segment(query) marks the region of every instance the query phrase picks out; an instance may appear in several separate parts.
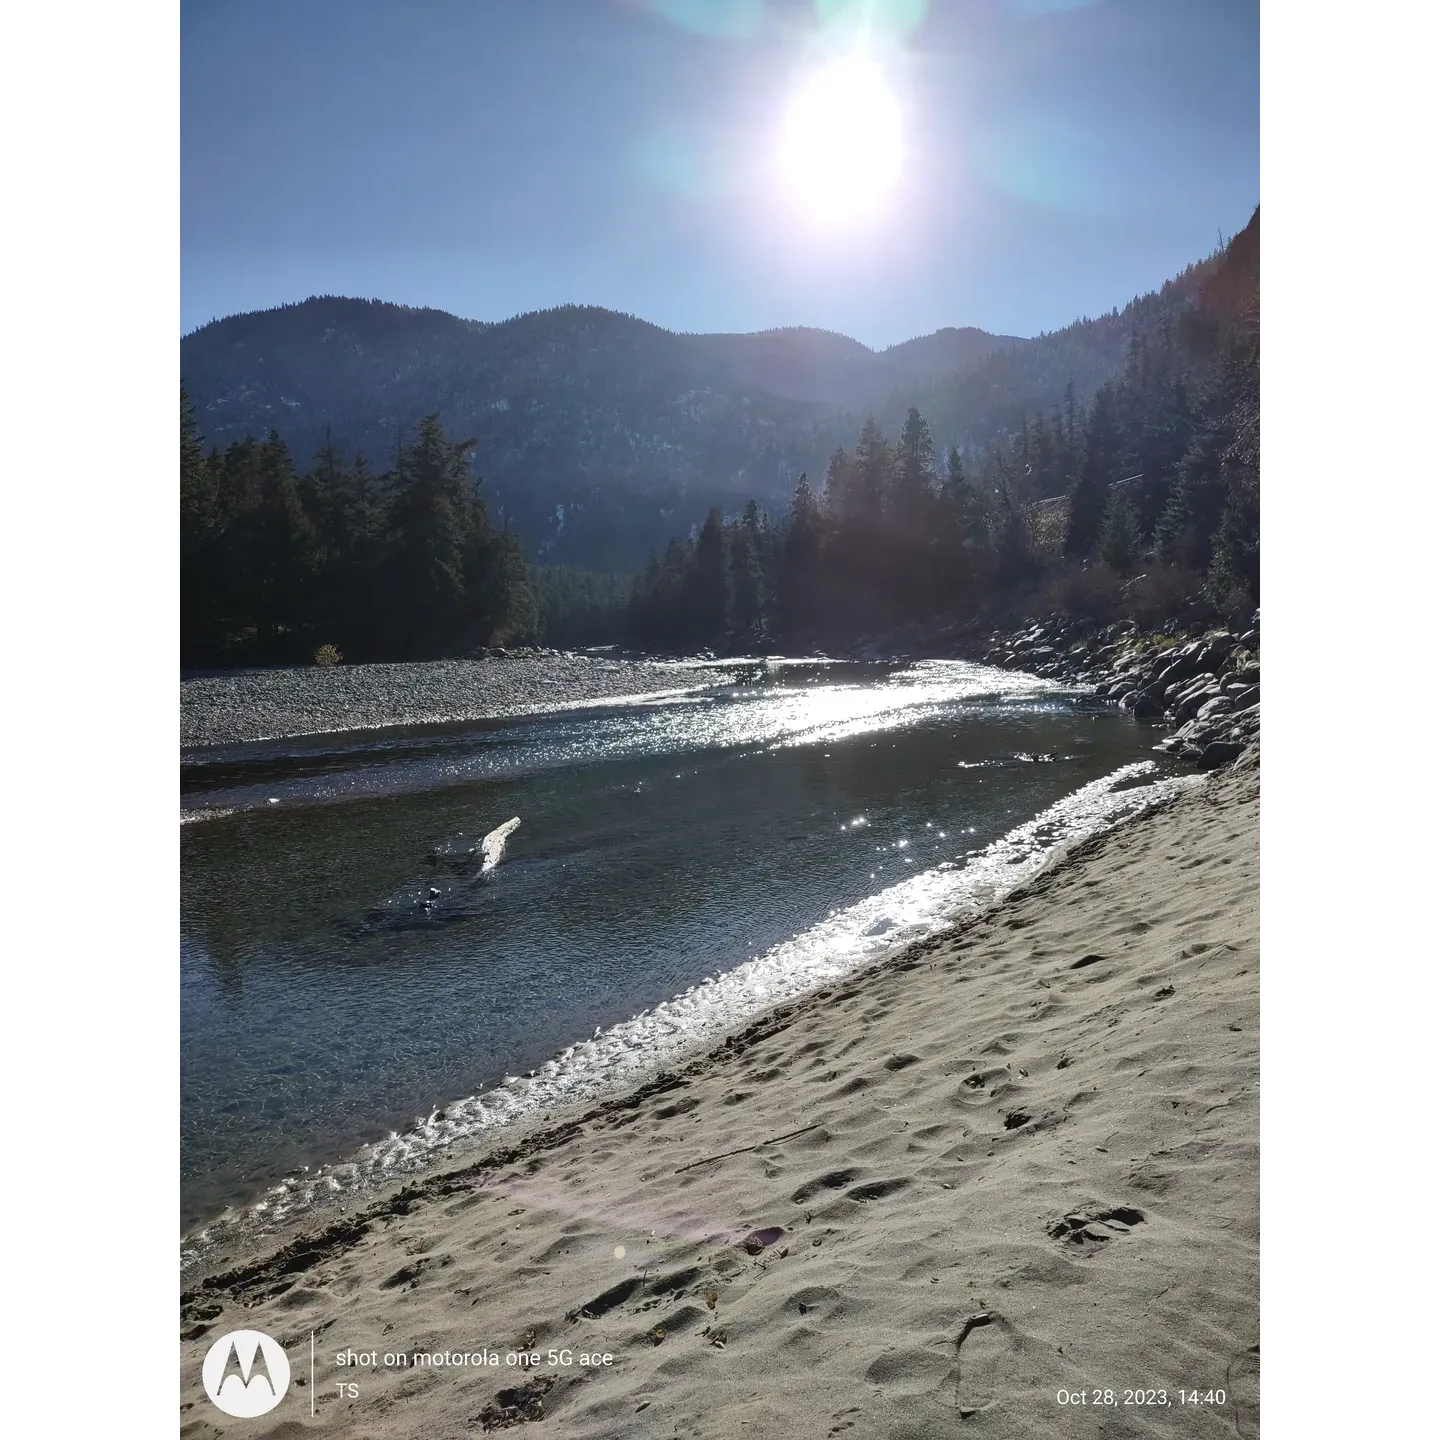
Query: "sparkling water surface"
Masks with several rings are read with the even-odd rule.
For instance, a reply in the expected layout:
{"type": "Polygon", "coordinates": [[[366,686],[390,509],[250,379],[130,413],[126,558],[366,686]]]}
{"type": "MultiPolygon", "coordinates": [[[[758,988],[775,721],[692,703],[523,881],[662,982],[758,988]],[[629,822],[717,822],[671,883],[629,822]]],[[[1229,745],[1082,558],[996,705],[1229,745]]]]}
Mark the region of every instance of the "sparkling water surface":
{"type": "Polygon", "coordinates": [[[185,753],[182,765],[182,1220],[187,1228],[268,1193],[288,1175],[323,1175],[334,1189],[364,1146],[369,1165],[401,1165],[542,1103],[594,1091],[776,999],[802,992],[985,899],[1054,842],[1124,811],[1132,788],[1154,778],[1154,730],[1084,695],[1029,677],[959,662],[913,664],[753,664],[704,692],[526,718],[331,735],[185,753]],[[494,868],[480,876],[479,840],[511,817],[521,819],[494,868]]]}

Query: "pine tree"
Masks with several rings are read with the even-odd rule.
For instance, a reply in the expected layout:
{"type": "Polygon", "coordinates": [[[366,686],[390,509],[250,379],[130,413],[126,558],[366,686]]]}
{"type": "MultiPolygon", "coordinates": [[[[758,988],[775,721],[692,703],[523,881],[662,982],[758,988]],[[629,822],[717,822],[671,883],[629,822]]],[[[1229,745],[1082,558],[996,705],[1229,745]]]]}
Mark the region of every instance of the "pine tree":
{"type": "Polygon", "coordinates": [[[932,503],[934,496],[935,448],[930,428],[916,407],[910,406],[894,458],[894,482],[890,507],[898,530],[902,535],[918,537],[926,534],[933,521],[932,503]]]}
{"type": "Polygon", "coordinates": [[[1096,396],[1090,412],[1080,472],[1071,491],[1065,546],[1066,556],[1082,559],[1093,551],[1097,543],[1114,474],[1115,460],[1119,447],[1119,437],[1114,408],[1114,395],[1110,387],[1102,387],[1096,396]]]}
{"type": "Polygon", "coordinates": [[[1035,548],[1025,511],[1015,498],[1012,458],[1001,450],[992,450],[986,457],[983,485],[989,496],[987,526],[993,558],[991,574],[995,584],[1001,591],[1018,589],[1033,580],[1036,570],[1035,548]]]}
{"type": "Polygon", "coordinates": [[[864,423],[857,445],[854,461],[852,486],[854,499],[850,512],[844,516],[845,520],[859,526],[877,527],[885,511],[893,474],[894,456],[873,416],[864,423]]]}
{"type": "Polygon", "coordinates": [[[183,386],[180,393],[180,505],[182,536],[188,533],[193,543],[216,522],[215,497],[202,443],[198,438],[195,411],[183,386]]]}
{"type": "Polygon", "coordinates": [[[261,659],[295,659],[304,651],[300,633],[304,626],[311,536],[290,454],[279,434],[272,429],[265,443],[244,456],[251,464],[250,474],[245,477],[248,503],[233,525],[237,569],[236,588],[242,611],[254,626],[261,659]]]}
{"type": "Polygon", "coordinates": [[[765,606],[763,560],[763,525],[757,503],[752,498],[747,504],[740,523],[734,527],[730,536],[730,585],[733,602],[733,617],[735,628],[745,640],[752,642],[762,634],[765,606]]]}
{"type": "Polygon", "coordinates": [[[841,523],[853,513],[856,503],[852,491],[854,476],[853,461],[841,445],[833,453],[828,461],[824,498],[825,509],[833,522],[841,523]]]}
{"type": "Polygon", "coordinates": [[[692,643],[713,644],[721,640],[729,628],[730,598],[723,516],[718,508],[711,508],[696,541],[694,564],[686,590],[686,619],[687,637],[692,643]]]}
{"type": "Polygon", "coordinates": [[[808,483],[806,475],[802,473],[797,484],[785,534],[778,585],[778,618],[781,635],[791,646],[803,646],[813,642],[818,632],[823,527],[820,506],[808,483]]]}
{"type": "Polygon", "coordinates": [[[1141,539],[1138,521],[1132,503],[1120,491],[1113,491],[1104,513],[1099,539],[1100,556],[1112,570],[1121,575],[1128,575],[1133,572],[1140,555],[1141,539]]]}
{"type": "Polygon", "coordinates": [[[182,664],[202,664],[215,659],[219,646],[217,606],[219,598],[215,548],[221,525],[215,467],[208,464],[197,432],[194,410],[182,387],[180,425],[180,547],[181,569],[181,644],[182,664]]]}
{"type": "Polygon", "coordinates": [[[409,658],[429,658],[450,653],[468,627],[465,602],[467,587],[476,585],[475,513],[464,450],[447,438],[437,412],[422,420],[413,445],[401,448],[388,524],[392,538],[386,623],[388,647],[409,658]]]}

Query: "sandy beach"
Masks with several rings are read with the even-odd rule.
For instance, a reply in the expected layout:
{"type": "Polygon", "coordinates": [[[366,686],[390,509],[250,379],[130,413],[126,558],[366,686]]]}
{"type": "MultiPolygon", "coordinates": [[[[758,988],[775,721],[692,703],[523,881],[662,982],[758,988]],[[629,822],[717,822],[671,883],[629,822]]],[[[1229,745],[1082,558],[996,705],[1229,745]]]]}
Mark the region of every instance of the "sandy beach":
{"type": "Polygon", "coordinates": [[[626,1437],[1251,1436],[1258,1434],[1258,1067],[1259,1063],[1258,748],[1169,805],[1082,845],[987,915],[759,1019],[707,1054],[631,1094],[505,1138],[475,1161],[351,1203],[251,1253],[217,1253],[184,1278],[181,1435],[412,1437],[434,1440],[511,1429],[526,1436],[626,1437]],[[240,1328],[263,1330],[285,1345],[295,1380],[281,1405],[260,1420],[229,1420],[205,1398],[200,1363],[217,1337],[240,1328]],[[343,1351],[374,1363],[336,1364],[343,1351]]]}

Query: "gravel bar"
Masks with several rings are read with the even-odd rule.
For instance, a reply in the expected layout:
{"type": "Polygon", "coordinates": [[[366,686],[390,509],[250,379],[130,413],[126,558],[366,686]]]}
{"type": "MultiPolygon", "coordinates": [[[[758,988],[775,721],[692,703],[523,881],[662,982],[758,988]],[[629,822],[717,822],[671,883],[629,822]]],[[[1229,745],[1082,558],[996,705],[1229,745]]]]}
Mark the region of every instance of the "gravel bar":
{"type": "Polygon", "coordinates": [[[559,710],[627,697],[710,688],[729,679],[728,667],[698,661],[634,661],[587,655],[555,654],[428,662],[246,670],[181,679],[181,746],[185,748],[373,728],[483,719],[559,710]]]}

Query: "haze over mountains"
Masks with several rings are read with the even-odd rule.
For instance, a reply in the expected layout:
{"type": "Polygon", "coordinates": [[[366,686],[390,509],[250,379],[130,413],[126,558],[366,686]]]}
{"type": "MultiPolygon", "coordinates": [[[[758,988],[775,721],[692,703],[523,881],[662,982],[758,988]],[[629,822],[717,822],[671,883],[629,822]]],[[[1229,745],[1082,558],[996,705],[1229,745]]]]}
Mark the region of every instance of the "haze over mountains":
{"type": "Polygon", "coordinates": [[[1030,340],[949,327],[878,353],[843,335],[800,327],[748,334],[679,335],[625,314],[575,304],[491,324],[378,301],[325,297],[214,321],[181,340],[181,370],[207,448],[277,430],[303,464],[327,436],[345,453],[363,452],[374,471],[390,467],[399,441],[424,415],[438,410],[450,435],[475,438],[474,467],[497,521],[516,532],[534,560],[603,570],[632,571],[671,536],[698,524],[712,504],[733,512],[752,496],[777,514],[787,506],[800,472],[822,485],[828,459],[838,445],[852,446],[863,418],[871,413],[892,436],[912,403],[929,419],[940,447],[969,451],[1018,429],[1024,418],[1059,407],[1071,381],[1080,404],[1122,367],[1132,335],[1151,332],[1189,307],[1210,261],[1118,311],[1030,340]]]}

